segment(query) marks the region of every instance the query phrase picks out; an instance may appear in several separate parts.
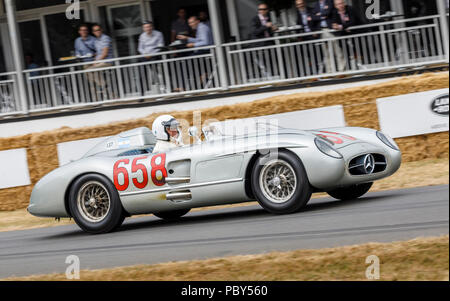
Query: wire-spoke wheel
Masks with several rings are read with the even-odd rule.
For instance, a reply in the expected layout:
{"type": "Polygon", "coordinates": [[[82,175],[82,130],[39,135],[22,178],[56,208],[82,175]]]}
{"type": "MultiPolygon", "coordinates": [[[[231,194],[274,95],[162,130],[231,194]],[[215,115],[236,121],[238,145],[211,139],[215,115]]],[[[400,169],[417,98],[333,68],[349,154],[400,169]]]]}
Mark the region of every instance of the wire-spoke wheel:
{"type": "Polygon", "coordinates": [[[262,193],[270,200],[275,203],[282,203],[286,202],[291,198],[295,191],[297,183],[297,179],[294,171],[291,165],[285,161],[277,159],[267,163],[263,168],[260,174],[260,186],[263,187],[262,193]]]}
{"type": "Polygon", "coordinates": [[[101,222],[107,215],[109,211],[110,207],[110,197],[108,192],[106,188],[100,182],[94,181],[89,181],[82,186],[78,193],[77,201],[78,209],[85,219],[91,222],[96,223],[101,222]]]}
{"type": "Polygon", "coordinates": [[[251,182],[253,193],[255,197],[262,207],[271,213],[280,214],[292,213],[298,211],[304,207],[310,199],[312,191],[307,176],[305,169],[300,159],[293,153],[289,151],[281,150],[276,153],[276,158],[273,154],[265,156],[260,156],[256,161],[252,171],[251,182]]]}
{"type": "Polygon", "coordinates": [[[88,174],[80,177],[72,184],[69,196],[69,206],[71,214],[78,226],[86,232],[95,234],[111,232],[121,225],[125,217],[121,202],[117,191],[115,187],[109,179],[102,175],[96,174],[88,174]]]}

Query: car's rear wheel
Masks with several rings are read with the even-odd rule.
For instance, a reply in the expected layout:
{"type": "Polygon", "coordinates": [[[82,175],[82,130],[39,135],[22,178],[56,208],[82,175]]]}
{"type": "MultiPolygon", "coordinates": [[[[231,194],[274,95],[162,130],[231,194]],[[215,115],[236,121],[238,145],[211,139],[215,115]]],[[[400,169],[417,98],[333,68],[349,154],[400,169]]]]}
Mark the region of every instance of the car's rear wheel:
{"type": "Polygon", "coordinates": [[[191,209],[179,209],[181,210],[168,211],[164,212],[154,213],[155,216],[162,219],[167,220],[175,220],[180,218],[188,213],[191,209]]]}
{"type": "Polygon", "coordinates": [[[309,183],[305,169],[300,159],[292,153],[287,151],[279,151],[276,156],[270,155],[259,157],[255,163],[252,172],[251,182],[253,192],[257,200],[262,207],[269,212],[276,214],[286,214],[296,212],[303,208],[311,198],[312,189],[309,183]]]}
{"type": "Polygon", "coordinates": [[[117,190],[111,182],[104,176],[97,174],[89,174],[79,177],[74,183],[69,195],[69,207],[74,220],[81,229],[89,233],[96,234],[111,232],[121,225],[125,217],[117,190]]]}
{"type": "Polygon", "coordinates": [[[332,197],[341,200],[349,200],[358,198],[362,196],[368,192],[374,183],[372,182],[368,183],[364,183],[350,186],[341,188],[326,192],[332,197]]]}

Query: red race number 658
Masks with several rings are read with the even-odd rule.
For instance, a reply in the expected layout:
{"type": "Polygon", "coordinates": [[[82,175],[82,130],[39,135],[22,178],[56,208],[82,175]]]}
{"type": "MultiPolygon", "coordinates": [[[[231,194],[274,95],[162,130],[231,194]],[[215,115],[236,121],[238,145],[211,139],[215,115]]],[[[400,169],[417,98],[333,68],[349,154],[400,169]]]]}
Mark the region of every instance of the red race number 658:
{"type": "MultiPolygon", "coordinates": [[[[114,184],[118,191],[124,191],[128,189],[130,182],[130,176],[128,172],[127,166],[130,162],[129,158],[116,161],[114,165],[113,176],[114,184]],[[122,175],[123,181],[122,185],[119,181],[119,176],[122,175]]],[[[166,154],[158,154],[152,157],[150,162],[151,172],[150,172],[152,181],[154,185],[159,186],[163,186],[165,183],[165,179],[167,176],[167,171],[165,167],[166,159],[166,154]]],[[[148,156],[134,158],[131,167],[131,180],[134,186],[139,189],[144,189],[148,184],[148,173],[147,166],[139,162],[148,158],[148,156]],[[138,181],[138,176],[139,170],[142,175],[142,181],[138,181]]]]}

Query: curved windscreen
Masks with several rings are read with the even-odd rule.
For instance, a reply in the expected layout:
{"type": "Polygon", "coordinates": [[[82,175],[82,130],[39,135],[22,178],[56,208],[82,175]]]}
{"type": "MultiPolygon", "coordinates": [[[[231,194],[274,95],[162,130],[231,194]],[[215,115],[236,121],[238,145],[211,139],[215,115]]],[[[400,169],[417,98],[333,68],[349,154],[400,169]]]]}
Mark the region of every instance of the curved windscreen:
{"type": "Polygon", "coordinates": [[[118,157],[127,156],[133,156],[142,155],[151,154],[153,151],[153,147],[150,148],[140,149],[138,149],[128,150],[117,155],[118,157]]]}

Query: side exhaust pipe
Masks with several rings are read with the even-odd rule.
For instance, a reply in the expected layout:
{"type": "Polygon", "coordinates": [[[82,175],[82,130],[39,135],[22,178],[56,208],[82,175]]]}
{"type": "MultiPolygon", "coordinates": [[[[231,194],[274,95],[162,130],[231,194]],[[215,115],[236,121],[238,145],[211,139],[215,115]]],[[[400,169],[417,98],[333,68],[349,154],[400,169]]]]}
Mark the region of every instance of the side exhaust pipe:
{"type": "Polygon", "coordinates": [[[181,192],[170,192],[166,194],[166,199],[172,201],[178,202],[183,201],[188,201],[192,199],[192,196],[190,191],[183,191],[181,192]]]}

